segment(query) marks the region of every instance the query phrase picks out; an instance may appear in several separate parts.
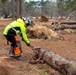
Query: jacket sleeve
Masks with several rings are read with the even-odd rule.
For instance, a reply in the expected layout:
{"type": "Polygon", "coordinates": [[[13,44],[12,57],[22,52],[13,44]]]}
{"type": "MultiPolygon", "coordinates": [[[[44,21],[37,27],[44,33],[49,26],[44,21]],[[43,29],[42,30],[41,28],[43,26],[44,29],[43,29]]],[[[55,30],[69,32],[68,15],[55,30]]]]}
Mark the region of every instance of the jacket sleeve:
{"type": "Polygon", "coordinates": [[[26,34],[26,30],[25,26],[21,26],[21,31],[22,37],[26,44],[29,45],[30,45],[30,43],[29,39],[28,39],[26,34]]]}

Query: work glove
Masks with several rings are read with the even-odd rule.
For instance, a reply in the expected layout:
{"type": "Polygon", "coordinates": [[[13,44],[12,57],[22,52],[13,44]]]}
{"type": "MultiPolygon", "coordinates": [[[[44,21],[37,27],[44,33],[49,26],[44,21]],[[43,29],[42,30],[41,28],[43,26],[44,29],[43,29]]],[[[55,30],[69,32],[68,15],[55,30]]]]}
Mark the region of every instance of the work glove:
{"type": "Polygon", "coordinates": [[[38,53],[37,49],[36,51],[35,49],[31,44],[30,47],[33,51],[33,52],[36,56],[38,53]]]}
{"type": "Polygon", "coordinates": [[[26,43],[26,45],[30,47],[30,44],[26,43]]]}
{"type": "Polygon", "coordinates": [[[34,48],[31,44],[30,47],[33,51],[34,49],[34,48]]]}

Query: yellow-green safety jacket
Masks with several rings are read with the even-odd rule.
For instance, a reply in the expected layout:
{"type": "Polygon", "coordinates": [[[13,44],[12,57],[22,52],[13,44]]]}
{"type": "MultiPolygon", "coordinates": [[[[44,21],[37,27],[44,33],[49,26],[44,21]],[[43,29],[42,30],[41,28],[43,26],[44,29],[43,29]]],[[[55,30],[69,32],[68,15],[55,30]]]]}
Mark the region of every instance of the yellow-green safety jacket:
{"type": "Polygon", "coordinates": [[[30,44],[30,42],[28,38],[27,39],[26,30],[26,26],[22,19],[20,18],[17,19],[17,20],[9,24],[4,30],[3,34],[6,35],[8,34],[9,29],[11,29],[12,28],[16,33],[17,34],[21,33],[22,35],[23,40],[28,44],[30,44]],[[20,29],[21,30],[16,30],[15,27],[19,27],[20,29]]]}

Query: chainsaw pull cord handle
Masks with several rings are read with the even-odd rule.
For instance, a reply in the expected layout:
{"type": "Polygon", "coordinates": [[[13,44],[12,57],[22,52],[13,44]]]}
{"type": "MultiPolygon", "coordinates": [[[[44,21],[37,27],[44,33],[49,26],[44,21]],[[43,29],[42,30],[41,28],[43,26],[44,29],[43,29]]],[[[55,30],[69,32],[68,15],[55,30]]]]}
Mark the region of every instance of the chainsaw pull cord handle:
{"type": "MultiPolygon", "coordinates": [[[[33,54],[34,52],[37,56],[38,55],[38,51],[36,50],[35,49],[31,44],[30,46],[33,51],[33,54]]],[[[45,49],[42,53],[42,55],[36,60],[37,62],[41,59],[42,59],[46,51],[45,49]]]]}
{"type": "Polygon", "coordinates": [[[30,47],[32,50],[35,50],[33,46],[31,44],[30,47]]]}

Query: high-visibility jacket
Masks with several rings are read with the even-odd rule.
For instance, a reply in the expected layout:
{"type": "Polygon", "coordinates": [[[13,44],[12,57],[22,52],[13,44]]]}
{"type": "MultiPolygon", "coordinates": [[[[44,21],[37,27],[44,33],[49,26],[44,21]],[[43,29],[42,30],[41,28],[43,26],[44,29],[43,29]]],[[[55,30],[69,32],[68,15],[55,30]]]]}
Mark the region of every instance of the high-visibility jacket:
{"type": "Polygon", "coordinates": [[[22,19],[18,18],[17,20],[11,23],[7,26],[6,27],[4,30],[3,34],[6,35],[7,35],[9,30],[12,28],[16,33],[17,34],[21,33],[22,35],[23,40],[28,44],[30,44],[30,42],[28,38],[27,39],[26,30],[26,26],[22,19]]]}

